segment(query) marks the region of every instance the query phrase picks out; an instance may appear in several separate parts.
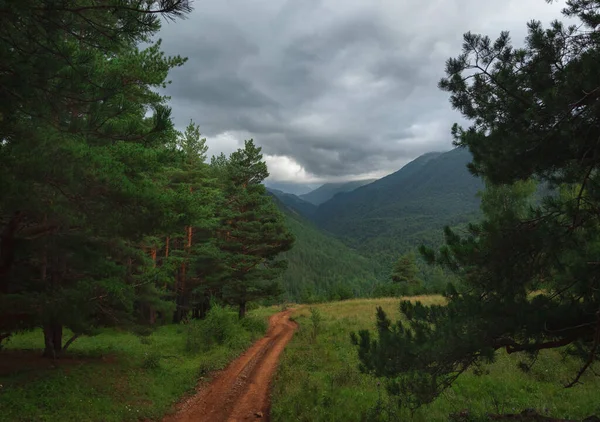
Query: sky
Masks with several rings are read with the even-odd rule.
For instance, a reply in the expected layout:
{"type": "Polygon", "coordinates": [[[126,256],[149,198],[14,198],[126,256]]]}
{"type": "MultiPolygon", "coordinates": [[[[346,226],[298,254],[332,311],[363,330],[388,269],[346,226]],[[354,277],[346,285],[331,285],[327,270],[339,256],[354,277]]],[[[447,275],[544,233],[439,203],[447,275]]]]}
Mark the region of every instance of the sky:
{"type": "Polygon", "coordinates": [[[268,180],[272,183],[313,186],[326,182],[376,178],[393,172],[425,152],[450,150],[451,146],[450,126],[462,117],[449,106],[448,94],[437,89],[438,80],[444,76],[444,61],[460,54],[463,34],[468,31],[485,34],[495,39],[502,30],[509,30],[516,45],[521,44],[526,34],[526,23],[533,18],[546,23],[559,17],[564,0],[548,4],[542,0],[194,0],[193,12],[184,20],[164,24],[159,34],[166,54],[186,56],[188,63],[170,73],[171,83],[165,93],[170,96],[176,126],[182,130],[191,119],[198,124],[209,145],[209,154],[230,153],[243,145],[243,140],[252,138],[262,149],[271,175],[268,180]]]}

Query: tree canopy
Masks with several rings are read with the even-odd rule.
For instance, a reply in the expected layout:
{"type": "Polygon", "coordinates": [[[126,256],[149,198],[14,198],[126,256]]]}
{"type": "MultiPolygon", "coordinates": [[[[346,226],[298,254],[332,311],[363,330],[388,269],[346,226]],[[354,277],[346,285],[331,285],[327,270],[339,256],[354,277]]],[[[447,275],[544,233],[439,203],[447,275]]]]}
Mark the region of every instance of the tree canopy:
{"type": "Polygon", "coordinates": [[[388,388],[406,406],[415,407],[433,400],[463,372],[480,363],[493,360],[501,348],[508,353],[524,352],[526,369],[544,349],[559,348],[581,360],[581,365],[566,386],[575,386],[600,355],[600,283],[597,258],[600,251],[600,173],[600,31],[600,2],[593,0],[569,0],[563,14],[580,22],[570,27],[556,20],[546,29],[537,21],[528,22],[528,34],[523,48],[513,47],[508,33],[504,32],[493,42],[488,36],[465,33],[462,54],[447,61],[446,74],[438,86],[449,94],[452,106],[472,123],[466,128],[455,125],[452,130],[456,146],[468,149],[474,157],[469,170],[486,180],[486,189],[482,196],[483,219],[462,234],[447,228],[445,232],[446,243],[438,253],[422,247],[424,257],[453,271],[460,279],[460,286],[448,286],[446,306],[425,306],[402,301],[401,310],[407,321],[393,324],[382,310],[378,310],[377,339],[366,330],[352,337],[358,346],[363,369],[390,378],[388,388]],[[544,198],[540,201],[533,196],[536,184],[544,185],[544,198]]]}
{"type": "MultiPolygon", "coordinates": [[[[207,148],[198,126],[192,121],[183,133],[175,130],[167,98],[157,92],[167,84],[168,71],[185,63],[186,58],[165,56],[159,42],[150,39],[160,29],[160,18],[180,19],[192,9],[188,0],[134,1],[111,0],[106,2],[30,0],[0,3],[0,181],[0,341],[18,331],[43,327],[46,355],[55,357],[79,335],[94,333],[98,327],[113,325],[131,328],[203,314],[208,294],[223,298],[235,279],[223,277],[225,270],[211,261],[221,235],[222,212],[232,221],[251,215],[253,223],[244,229],[251,240],[269,233],[282,237],[289,248],[292,239],[278,221],[282,218],[262,189],[253,187],[269,174],[259,152],[251,143],[222,163],[207,164],[207,148]],[[241,209],[224,200],[235,196],[237,201],[252,189],[253,195],[241,209]],[[209,293],[204,288],[209,278],[221,280],[209,293]],[[76,335],[65,343],[62,338],[63,328],[68,328],[76,335]],[[231,175],[223,185],[221,175],[231,175]]],[[[267,236],[259,265],[274,261],[280,249],[267,236]]],[[[267,297],[267,292],[252,290],[251,300],[267,297]]]]}

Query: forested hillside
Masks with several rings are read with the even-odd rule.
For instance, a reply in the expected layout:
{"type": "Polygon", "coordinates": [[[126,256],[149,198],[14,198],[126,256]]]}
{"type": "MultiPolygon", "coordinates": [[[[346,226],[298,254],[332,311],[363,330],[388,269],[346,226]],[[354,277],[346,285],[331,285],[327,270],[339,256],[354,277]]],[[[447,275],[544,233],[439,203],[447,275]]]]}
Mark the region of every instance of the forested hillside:
{"type": "Polygon", "coordinates": [[[369,184],[377,179],[369,179],[367,180],[360,180],[336,183],[327,183],[308,193],[299,195],[300,198],[315,205],[319,205],[329,200],[339,193],[348,192],[352,191],[362,186],[369,184]]]}
{"type": "Polygon", "coordinates": [[[294,194],[285,192],[280,190],[267,187],[267,191],[276,197],[290,210],[299,214],[307,218],[312,219],[317,209],[317,206],[300,198],[300,197],[294,194]]]}
{"type": "Polygon", "coordinates": [[[386,278],[389,271],[350,248],[333,236],[321,230],[301,215],[289,207],[275,195],[271,193],[273,199],[284,214],[287,227],[294,235],[296,239],[294,247],[282,255],[288,262],[288,267],[282,278],[283,287],[289,300],[304,302],[345,299],[350,297],[365,296],[371,293],[378,282],[386,278]]]}
{"type": "Polygon", "coordinates": [[[388,266],[400,253],[423,244],[434,245],[443,242],[442,228],[447,225],[456,226],[472,220],[478,212],[479,200],[475,195],[483,186],[481,181],[470,174],[466,166],[471,159],[469,152],[462,149],[457,149],[444,153],[428,153],[409,163],[398,171],[367,185],[346,193],[340,193],[318,207],[314,219],[320,227],[342,238],[344,242],[364,253],[374,257],[380,262],[388,266]]]}

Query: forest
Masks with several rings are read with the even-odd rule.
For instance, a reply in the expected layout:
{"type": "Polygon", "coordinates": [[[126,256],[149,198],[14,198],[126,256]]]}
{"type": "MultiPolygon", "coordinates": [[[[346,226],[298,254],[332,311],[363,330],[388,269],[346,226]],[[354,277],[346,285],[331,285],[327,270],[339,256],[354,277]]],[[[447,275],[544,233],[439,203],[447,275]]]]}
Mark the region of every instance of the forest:
{"type": "Polygon", "coordinates": [[[182,132],[175,130],[167,98],[157,92],[168,83],[168,70],[185,64],[185,58],[164,56],[160,40],[140,49],[159,30],[161,17],[176,19],[192,10],[187,1],[166,1],[129,7],[116,1],[113,10],[95,3],[71,7],[45,2],[2,3],[1,54],[4,70],[0,82],[4,94],[0,110],[0,177],[3,191],[0,200],[1,235],[0,254],[0,340],[7,340],[12,334],[42,327],[46,356],[58,356],[80,336],[106,326],[134,328],[204,316],[212,299],[237,307],[242,318],[249,302],[276,297],[282,292],[278,279],[287,262],[278,255],[292,247],[294,238],[261,182],[269,175],[259,147],[251,140],[229,156],[217,155],[208,162],[206,142],[194,121],[182,132]],[[73,332],[71,338],[63,338],[64,329],[73,332]]]}
{"type": "Polygon", "coordinates": [[[128,1],[74,1],[29,0],[0,2],[0,421],[91,420],[95,421],[212,419],[193,406],[180,405],[221,387],[226,395],[209,404],[222,420],[243,417],[285,421],[500,420],[549,421],[597,420],[600,346],[600,172],[600,0],[568,0],[562,14],[573,26],[557,20],[545,27],[537,19],[527,23],[527,35],[521,47],[504,31],[497,38],[465,32],[461,51],[448,60],[438,86],[464,121],[451,127],[453,150],[423,154],[384,178],[326,185],[300,196],[264,187],[269,172],[259,139],[248,139],[233,153],[211,155],[198,123],[193,120],[181,131],[175,127],[171,98],[163,94],[172,70],[186,65],[186,57],[165,55],[159,37],[162,20],[178,22],[193,12],[191,0],[128,1]]]}

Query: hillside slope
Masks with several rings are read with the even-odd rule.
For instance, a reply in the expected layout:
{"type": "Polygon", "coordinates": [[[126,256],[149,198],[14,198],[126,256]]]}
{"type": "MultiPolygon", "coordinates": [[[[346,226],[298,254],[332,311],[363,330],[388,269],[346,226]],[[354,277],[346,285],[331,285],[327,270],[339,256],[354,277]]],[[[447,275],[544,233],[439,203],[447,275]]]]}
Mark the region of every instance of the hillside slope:
{"type": "Polygon", "coordinates": [[[308,193],[299,195],[300,198],[315,205],[319,205],[329,200],[339,193],[348,192],[352,191],[362,186],[369,184],[377,179],[370,179],[368,180],[360,180],[337,183],[327,183],[308,193]]]}
{"type": "Polygon", "coordinates": [[[271,188],[267,188],[267,191],[278,198],[284,205],[292,211],[300,214],[300,215],[309,219],[312,219],[317,209],[317,206],[300,198],[299,196],[276,189],[271,188]]]}
{"type": "Polygon", "coordinates": [[[271,192],[270,194],[285,216],[288,227],[296,237],[296,243],[292,249],[282,255],[288,260],[288,267],[282,281],[289,300],[305,302],[309,302],[319,299],[335,300],[364,295],[372,290],[383,273],[381,268],[373,261],[361,255],[334,237],[322,231],[296,211],[289,208],[271,192]]]}
{"type": "Polygon", "coordinates": [[[417,158],[396,172],[365,186],[360,187],[352,192],[340,193],[317,208],[314,218],[319,227],[343,239],[345,243],[368,255],[373,257],[383,265],[389,265],[401,253],[422,244],[432,245],[442,243],[442,228],[446,225],[456,226],[470,221],[478,214],[479,200],[475,194],[483,188],[483,183],[468,172],[466,165],[471,159],[470,153],[462,149],[455,149],[444,153],[429,153],[417,158]]]}

